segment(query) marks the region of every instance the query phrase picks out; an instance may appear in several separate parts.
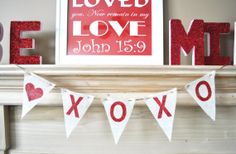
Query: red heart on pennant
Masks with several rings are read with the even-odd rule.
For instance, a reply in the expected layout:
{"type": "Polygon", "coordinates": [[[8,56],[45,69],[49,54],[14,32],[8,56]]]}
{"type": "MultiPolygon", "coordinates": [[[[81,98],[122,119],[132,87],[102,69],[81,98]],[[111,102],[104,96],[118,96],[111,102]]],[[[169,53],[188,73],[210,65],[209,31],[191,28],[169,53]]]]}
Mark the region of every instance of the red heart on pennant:
{"type": "Polygon", "coordinates": [[[40,88],[35,88],[35,86],[31,83],[27,83],[25,87],[28,98],[29,101],[33,101],[34,100],[42,97],[43,95],[43,90],[40,88]]]}

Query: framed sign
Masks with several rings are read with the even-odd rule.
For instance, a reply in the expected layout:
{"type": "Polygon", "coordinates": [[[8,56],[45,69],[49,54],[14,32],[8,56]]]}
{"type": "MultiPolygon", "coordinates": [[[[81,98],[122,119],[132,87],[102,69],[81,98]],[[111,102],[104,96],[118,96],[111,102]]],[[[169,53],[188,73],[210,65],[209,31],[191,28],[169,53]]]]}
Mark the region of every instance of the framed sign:
{"type": "Polygon", "coordinates": [[[70,64],[93,65],[163,65],[163,0],[58,0],[57,6],[56,49],[56,64],[70,64]]]}

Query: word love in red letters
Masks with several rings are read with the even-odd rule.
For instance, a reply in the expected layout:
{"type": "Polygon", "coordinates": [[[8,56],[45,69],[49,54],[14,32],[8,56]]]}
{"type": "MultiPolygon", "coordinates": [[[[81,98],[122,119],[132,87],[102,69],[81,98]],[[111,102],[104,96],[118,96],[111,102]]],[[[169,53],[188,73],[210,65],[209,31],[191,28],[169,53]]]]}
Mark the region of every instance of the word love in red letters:
{"type": "Polygon", "coordinates": [[[125,8],[130,7],[134,7],[132,6],[139,8],[146,6],[148,4],[149,0],[143,0],[145,1],[141,0],[96,0],[91,2],[91,0],[81,0],[84,2],[82,2],[78,0],[73,0],[73,7],[81,7],[85,6],[88,7],[94,7],[98,5],[100,5],[98,4],[102,2],[100,1],[104,1],[107,6],[108,7],[112,7],[115,1],[118,1],[120,3],[120,7],[124,7],[125,8]]]}

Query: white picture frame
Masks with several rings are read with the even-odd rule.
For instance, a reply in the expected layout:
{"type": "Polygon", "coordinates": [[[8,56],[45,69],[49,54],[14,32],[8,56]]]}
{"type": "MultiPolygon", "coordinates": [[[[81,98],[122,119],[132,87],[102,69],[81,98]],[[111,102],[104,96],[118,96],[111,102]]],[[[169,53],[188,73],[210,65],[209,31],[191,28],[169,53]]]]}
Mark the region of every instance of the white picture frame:
{"type": "Polygon", "coordinates": [[[163,65],[164,63],[163,31],[163,0],[148,0],[151,4],[151,23],[152,21],[151,28],[152,35],[151,40],[152,48],[151,55],[114,55],[68,55],[67,44],[68,46],[68,28],[67,30],[68,24],[68,0],[57,0],[57,10],[56,33],[56,64],[67,64],[90,65],[163,65]]]}

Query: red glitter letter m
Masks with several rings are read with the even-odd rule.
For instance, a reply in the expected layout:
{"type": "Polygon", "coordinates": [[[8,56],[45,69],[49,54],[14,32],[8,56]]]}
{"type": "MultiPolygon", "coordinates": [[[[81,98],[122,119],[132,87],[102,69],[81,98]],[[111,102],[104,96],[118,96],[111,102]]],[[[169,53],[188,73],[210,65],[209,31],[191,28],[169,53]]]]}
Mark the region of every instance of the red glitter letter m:
{"type": "Polygon", "coordinates": [[[189,30],[187,34],[180,20],[170,20],[170,44],[171,42],[170,51],[170,64],[173,65],[180,65],[181,61],[180,58],[181,46],[184,51],[185,51],[186,55],[190,53],[192,49],[196,49],[194,51],[193,59],[192,63],[198,65],[204,65],[204,21],[202,20],[194,20],[191,25],[189,30]]]}

